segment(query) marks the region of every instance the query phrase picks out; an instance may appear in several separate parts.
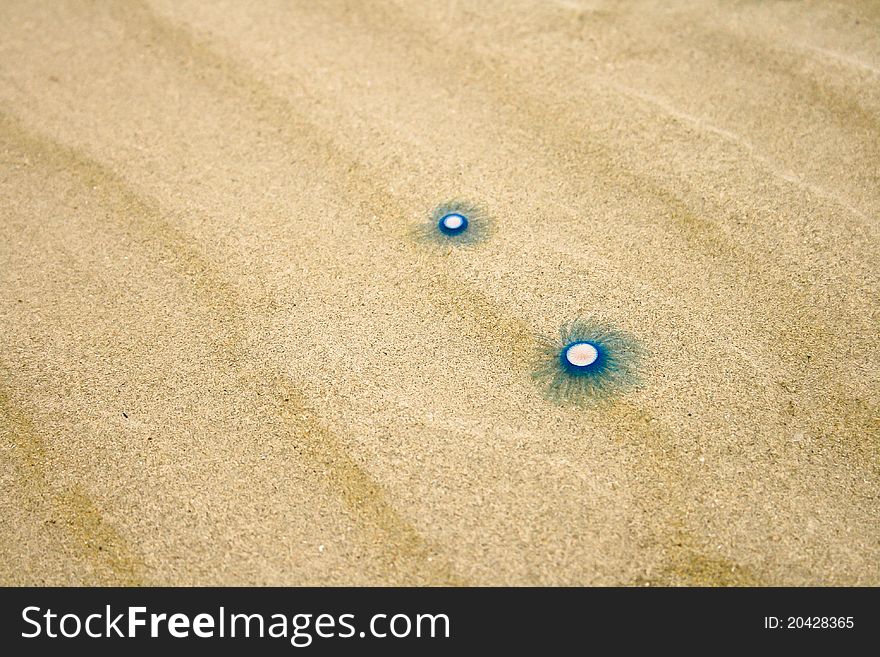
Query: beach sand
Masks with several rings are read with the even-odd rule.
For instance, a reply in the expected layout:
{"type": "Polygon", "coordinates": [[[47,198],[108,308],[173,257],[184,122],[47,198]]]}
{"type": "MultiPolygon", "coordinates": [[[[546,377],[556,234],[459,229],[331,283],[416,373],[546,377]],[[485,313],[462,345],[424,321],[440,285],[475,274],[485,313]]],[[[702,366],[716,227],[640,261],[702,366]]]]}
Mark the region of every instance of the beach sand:
{"type": "Polygon", "coordinates": [[[0,584],[287,585],[880,585],[880,282],[880,10],[874,2],[362,2],[5,2],[0,12],[0,584]],[[592,317],[633,335],[642,347],[641,386],[593,407],[549,402],[531,377],[536,343],[576,317],[592,317]],[[413,239],[413,228],[449,199],[468,199],[492,218],[490,238],[469,248],[447,248],[413,239]]]}

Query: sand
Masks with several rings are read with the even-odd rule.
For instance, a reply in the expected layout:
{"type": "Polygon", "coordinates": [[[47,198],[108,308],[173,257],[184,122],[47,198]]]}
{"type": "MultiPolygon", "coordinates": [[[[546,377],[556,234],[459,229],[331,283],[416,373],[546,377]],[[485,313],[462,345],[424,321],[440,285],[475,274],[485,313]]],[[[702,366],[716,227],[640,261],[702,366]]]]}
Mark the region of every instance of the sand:
{"type": "Polygon", "coordinates": [[[0,11],[0,584],[812,585],[880,585],[880,375],[877,346],[880,335],[880,12],[872,2],[334,2],[6,2],[0,11]],[[592,408],[548,402],[531,377],[536,342],[583,315],[633,334],[643,347],[642,386],[592,408]],[[492,235],[469,248],[447,249],[413,239],[413,227],[450,199],[468,199],[492,218],[492,235]]]}

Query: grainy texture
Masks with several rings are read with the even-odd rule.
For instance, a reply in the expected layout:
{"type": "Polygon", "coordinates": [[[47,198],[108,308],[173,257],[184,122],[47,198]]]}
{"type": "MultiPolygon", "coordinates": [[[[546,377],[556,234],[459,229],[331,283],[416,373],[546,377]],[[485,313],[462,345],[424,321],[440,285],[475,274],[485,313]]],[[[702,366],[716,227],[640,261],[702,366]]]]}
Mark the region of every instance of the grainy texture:
{"type": "Polygon", "coordinates": [[[275,2],[30,2],[5,0],[0,12],[0,584],[880,584],[880,423],[877,344],[880,340],[880,13],[875,2],[275,2]],[[644,349],[641,388],[597,408],[566,408],[547,401],[530,376],[539,337],[584,314],[635,335],[644,349]],[[442,203],[459,197],[475,202],[492,216],[492,238],[469,249],[439,249],[412,238],[412,227],[442,203]]]}

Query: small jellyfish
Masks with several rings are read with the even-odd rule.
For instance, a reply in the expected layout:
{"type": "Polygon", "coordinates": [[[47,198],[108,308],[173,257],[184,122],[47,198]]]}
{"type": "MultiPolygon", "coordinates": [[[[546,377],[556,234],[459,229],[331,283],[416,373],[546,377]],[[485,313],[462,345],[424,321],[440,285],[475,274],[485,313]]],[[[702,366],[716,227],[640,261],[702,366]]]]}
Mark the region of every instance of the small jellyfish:
{"type": "Polygon", "coordinates": [[[442,204],[433,210],[427,222],[418,225],[414,232],[419,241],[431,243],[442,246],[471,246],[479,243],[486,239],[490,231],[490,222],[485,213],[477,207],[469,203],[461,201],[454,201],[442,204]]]}
{"type": "Polygon", "coordinates": [[[443,215],[438,222],[438,227],[441,232],[447,235],[457,235],[462,233],[468,229],[469,221],[465,215],[458,212],[450,212],[443,215]]]}
{"type": "Polygon", "coordinates": [[[546,396],[555,402],[589,406],[605,401],[638,385],[637,371],[642,351],[635,339],[624,332],[609,325],[587,318],[577,319],[562,326],[557,337],[541,339],[537,361],[532,376],[544,389],[546,396]]]}

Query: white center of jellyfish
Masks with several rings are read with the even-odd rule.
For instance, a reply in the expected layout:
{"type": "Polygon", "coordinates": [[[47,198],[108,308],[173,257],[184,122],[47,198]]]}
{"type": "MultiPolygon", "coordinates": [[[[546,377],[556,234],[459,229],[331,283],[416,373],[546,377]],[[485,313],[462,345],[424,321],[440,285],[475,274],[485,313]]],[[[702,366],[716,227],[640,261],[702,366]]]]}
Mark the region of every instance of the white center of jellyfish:
{"type": "Polygon", "coordinates": [[[446,228],[452,230],[457,230],[463,225],[464,221],[464,217],[458,214],[451,214],[443,217],[443,223],[446,228]]]}
{"type": "Polygon", "coordinates": [[[590,365],[596,361],[599,355],[597,349],[589,343],[582,342],[569,346],[565,353],[566,360],[572,365],[578,367],[585,367],[590,365]]]}

